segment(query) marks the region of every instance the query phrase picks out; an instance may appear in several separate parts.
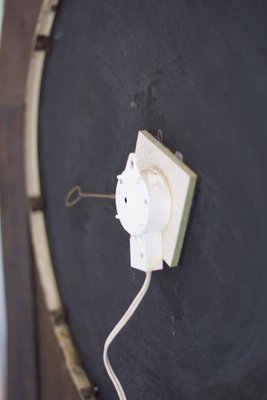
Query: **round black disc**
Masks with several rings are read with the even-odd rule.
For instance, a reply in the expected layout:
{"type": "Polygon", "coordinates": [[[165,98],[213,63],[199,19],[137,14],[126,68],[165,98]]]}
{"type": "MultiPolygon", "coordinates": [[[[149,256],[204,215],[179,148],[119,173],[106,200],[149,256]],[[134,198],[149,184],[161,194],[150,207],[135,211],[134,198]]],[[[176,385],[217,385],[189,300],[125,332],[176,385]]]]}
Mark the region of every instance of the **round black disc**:
{"type": "Polygon", "coordinates": [[[266,315],[267,299],[267,180],[266,175],[267,123],[266,115],[267,93],[267,2],[240,1],[227,2],[207,1],[137,0],[131,1],[63,0],[52,33],[52,49],[47,58],[42,87],[39,129],[39,148],[42,188],[46,203],[46,220],[50,246],[57,280],[75,343],[88,376],[99,388],[99,399],[116,399],[116,394],[103,366],[102,353],[105,339],[124,312],[142,285],[144,274],[130,267],[128,235],[115,218],[115,203],[111,200],[85,199],[72,208],[65,208],[65,197],[70,188],[78,184],[85,192],[110,193],[115,191],[116,175],[124,169],[128,154],[134,150],[138,130],[145,129],[155,135],[159,129],[163,132],[163,143],[174,151],[181,151],[185,161],[198,175],[196,193],[179,267],[153,273],[151,286],[139,309],[111,347],[110,359],[129,399],[230,400],[261,400],[267,398],[267,319],[266,315]]]}

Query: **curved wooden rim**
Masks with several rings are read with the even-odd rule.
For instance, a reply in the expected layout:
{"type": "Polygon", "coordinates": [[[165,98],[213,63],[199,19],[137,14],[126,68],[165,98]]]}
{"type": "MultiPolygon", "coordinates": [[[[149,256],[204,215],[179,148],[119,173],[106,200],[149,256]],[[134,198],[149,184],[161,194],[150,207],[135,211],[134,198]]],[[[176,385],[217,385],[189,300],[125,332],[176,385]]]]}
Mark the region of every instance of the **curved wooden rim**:
{"type": "Polygon", "coordinates": [[[25,117],[24,121],[25,131],[25,159],[26,191],[30,206],[29,213],[30,228],[35,262],[41,285],[44,296],[45,304],[49,314],[53,330],[59,345],[64,355],[66,365],[75,386],[81,397],[81,398],[94,399],[94,388],[88,379],[80,363],[78,355],[72,340],[69,328],[65,320],[64,309],[60,297],[55,277],[50,254],[44,216],[39,170],[38,149],[38,134],[39,102],[44,63],[47,51],[49,50],[49,38],[58,6],[59,0],[44,0],[41,8],[34,35],[27,80],[25,104],[25,117]]]}

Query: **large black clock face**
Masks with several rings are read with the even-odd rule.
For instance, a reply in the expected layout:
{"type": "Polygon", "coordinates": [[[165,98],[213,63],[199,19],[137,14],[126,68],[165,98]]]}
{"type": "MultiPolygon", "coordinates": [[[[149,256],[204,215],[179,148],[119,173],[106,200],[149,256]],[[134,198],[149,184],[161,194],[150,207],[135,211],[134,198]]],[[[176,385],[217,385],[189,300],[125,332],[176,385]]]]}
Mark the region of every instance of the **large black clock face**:
{"type": "Polygon", "coordinates": [[[47,58],[42,85],[39,127],[39,151],[42,188],[46,203],[46,222],[55,273],[73,337],[88,376],[100,388],[99,397],[104,400],[115,399],[116,395],[103,367],[102,352],[105,339],[141,286],[144,273],[130,268],[128,236],[115,218],[115,201],[98,199],[84,200],[71,209],[65,207],[64,200],[69,189],[78,184],[85,192],[114,193],[117,174],[123,170],[129,152],[134,150],[138,129],[146,129],[155,135],[159,128],[163,133],[163,143],[174,151],[179,149],[187,163],[199,176],[196,193],[179,267],[154,273],[148,294],[133,318],[111,347],[110,358],[129,399],[264,400],[267,396],[267,318],[266,314],[267,300],[267,180],[266,176],[267,126],[266,112],[267,96],[267,3],[248,1],[219,2],[207,1],[136,0],[132,1],[64,0],[61,4],[51,37],[52,49],[47,58]]]}

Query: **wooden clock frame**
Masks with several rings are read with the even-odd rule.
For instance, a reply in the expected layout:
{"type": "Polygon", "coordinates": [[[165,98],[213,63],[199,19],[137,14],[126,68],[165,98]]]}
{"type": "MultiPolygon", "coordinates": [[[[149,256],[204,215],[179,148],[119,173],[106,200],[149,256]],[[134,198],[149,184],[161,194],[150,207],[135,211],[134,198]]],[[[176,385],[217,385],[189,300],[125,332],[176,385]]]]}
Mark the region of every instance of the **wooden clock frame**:
{"type": "Polygon", "coordinates": [[[0,163],[1,215],[8,332],[8,400],[25,399],[29,400],[46,399],[52,400],[65,399],[95,399],[94,387],[88,379],[80,364],[69,330],[55,280],[48,247],[44,219],[44,204],[40,190],[37,143],[38,107],[42,74],[45,57],[50,45],[49,37],[55,15],[59,7],[58,0],[6,0],[0,52],[0,163]]]}

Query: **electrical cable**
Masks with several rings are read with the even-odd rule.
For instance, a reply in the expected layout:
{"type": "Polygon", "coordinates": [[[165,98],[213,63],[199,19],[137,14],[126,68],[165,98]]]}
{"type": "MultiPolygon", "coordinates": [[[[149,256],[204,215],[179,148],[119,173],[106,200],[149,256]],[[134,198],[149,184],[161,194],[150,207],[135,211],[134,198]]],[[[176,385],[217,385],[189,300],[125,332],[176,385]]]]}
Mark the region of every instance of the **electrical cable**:
{"type": "Polygon", "coordinates": [[[151,280],[152,272],[147,272],[145,280],[141,289],[125,313],[110,333],[105,342],[103,354],[103,359],[106,370],[117,392],[118,396],[120,400],[127,400],[125,393],[110,363],[108,355],[108,348],[112,342],[127,323],[134,313],[144,297],[146,293],[149,286],[151,280]]]}

